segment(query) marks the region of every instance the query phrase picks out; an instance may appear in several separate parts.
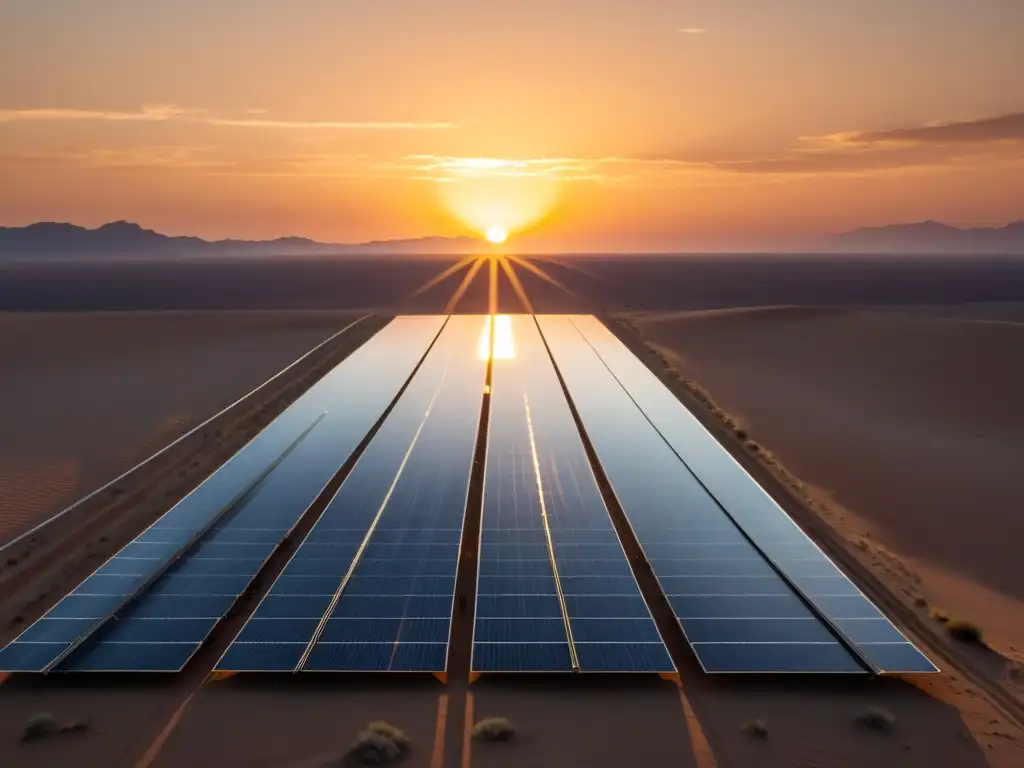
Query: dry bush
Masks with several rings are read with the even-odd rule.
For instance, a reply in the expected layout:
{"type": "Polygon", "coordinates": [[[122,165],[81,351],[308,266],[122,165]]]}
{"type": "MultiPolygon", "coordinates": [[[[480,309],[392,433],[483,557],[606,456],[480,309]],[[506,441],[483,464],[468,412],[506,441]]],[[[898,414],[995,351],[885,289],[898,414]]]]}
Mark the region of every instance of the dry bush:
{"type": "Polygon", "coordinates": [[[71,721],[60,725],[60,733],[78,733],[82,734],[90,732],[92,728],[90,724],[84,721],[71,721]]]}
{"type": "Polygon", "coordinates": [[[60,730],[54,717],[48,713],[39,713],[29,718],[25,725],[22,736],[22,741],[26,742],[33,741],[49,737],[55,735],[60,730]]]}
{"type": "Polygon", "coordinates": [[[765,721],[758,718],[745,723],[741,728],[741,732],[752,738],[761,739],[768,739],[768,728],[765,721]]]}
{"type": "Polygon", "coordinates": [[[857,722],[866,727],[878,731],[889,732],[893,730],[896,720],[895,715],[888,710],[881,707],[872,705],[867,707],[862,713],[857,716],[857,722]]]}
{"type": "Polygon", "coordinates": [[[391,764],[407,756],[411,750],[411,741],[404,732],[389,723],[378,721],[369,724],[366,728],[359,732],[345,754],[344,763],[372,766],[391,764]]]}
{"type": "Polygon", "coordinates": [[[494,717],[482,720],[475,725],[473,729],[473,736],[484,741],[497,742],[505,742],[510,741],[515,738],[516,733],[516,729],[508,719],[501,717],[494,717]]]}

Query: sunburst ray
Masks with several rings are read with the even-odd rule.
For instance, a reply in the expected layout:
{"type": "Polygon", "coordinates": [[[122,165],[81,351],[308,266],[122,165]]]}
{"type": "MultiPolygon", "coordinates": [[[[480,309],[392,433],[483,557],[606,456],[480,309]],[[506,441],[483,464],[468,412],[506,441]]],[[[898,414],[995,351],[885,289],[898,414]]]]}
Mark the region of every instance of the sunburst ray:
{"type": "Polygon", "coordinates": [[[452,275],[465,268],[471,264],[474,260],[482,258],[478,256],[469,256],[462,259],[454,265],[449,267],[433,278],[418,288],[411,296],[414,297],[419,296],[437,285],[452,275]]]}
{"type": "Polygon", "coordinates": [[[489,314],[493,315],[497,313],[498,309],[499,293],[499,287],[498,258],[491,258],[489,261],[489,314]]]}
{"type": "Polygon", "coordinates": [[[530,255],[529,260],[557,266],[569,270],[576,272],[597,281],[604,282],[605,278],[590,270],[573,263],[571,258],[560,260],[542,256],[538,256],[530,255]]]}
{"type": "Polygon", "coordinates": [[[559,281],[549,275],[540,268],[532,264],[520,257],[509,255],[508,259],[518,265],[526,269],[540,278],[553,285],[571,296],[576,297],[575,293],[566,287],[559,281]]]}
{"type": "Polygon", "coordinates": [[[476,259],[459,285],[446,306],[445,310],[445,314],[453,314],[459,302],[483,265],[484,261],[483,257],[475,257],[476,259]]]}
{"type": "Polygon", "coordinates": [[[520,281],[508,259],[502,257],[498,260],[521,304],[527,313],[534,314],[534,310],[530,301],[520,281]]]}

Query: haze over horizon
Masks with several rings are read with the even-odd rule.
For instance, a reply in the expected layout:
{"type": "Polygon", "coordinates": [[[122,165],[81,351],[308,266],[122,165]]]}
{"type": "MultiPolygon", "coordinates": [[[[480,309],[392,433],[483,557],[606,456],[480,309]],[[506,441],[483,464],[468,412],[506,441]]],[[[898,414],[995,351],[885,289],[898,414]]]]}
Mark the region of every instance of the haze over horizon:
{"type": "Polygon", "coordinates": [[[506,7],[461,0],[377,0],[372,4],[228,0],[132,3],[121,0],[13,0],[0,7],[0,65],[9,75],[0,87],[0,227],[51,219],[92,226],[123,218],[171,235],[257,239],[296,235],[333,243],[528,230],[529,241],[550,250],[647,250],[774,246],[866,226],[932,219],[960,226],[997,225],[1024,218],[1024,53],[1019,43],[1024,7],[1018,0],[853,0],[704,1],[639,0],[628,5],[607,0],[523,1],[506,7]]]}

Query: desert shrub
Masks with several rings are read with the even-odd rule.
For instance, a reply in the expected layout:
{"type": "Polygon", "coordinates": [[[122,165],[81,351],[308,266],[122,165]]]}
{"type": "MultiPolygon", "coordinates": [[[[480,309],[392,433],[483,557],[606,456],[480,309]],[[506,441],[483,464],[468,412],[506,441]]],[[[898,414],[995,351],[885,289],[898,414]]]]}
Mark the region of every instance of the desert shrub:
{"type": "Polygon", "coordinates": [[[931,613],[932,619],[940,623],[945,624],[949,622],[950,620],[949,616],[941,609],[935,608],[931,613]]]}
{"type": "Polygon", "coordinates": [[[915,599],[914,603],[916,607],[923,608],[927,607],[928,603],[927,599],[920,596],[915,599]]]}
{"type": "Polygon", "coordinates": [[[734,433],[738,439],[742,441],[746,441],[748,437],[748,433],[743,429],[739,429],[734,433]]]}
{"type": "Polygon", "coordinates": [[[502,717],[494,717],[482,720],[475,725],[473,729],[473,736],[484,741],[499,742],[509,741],[515,738],[516,730],[510,721],[502,717]]]}
{"type": "Polygon", "coordinates": [[[22,736],[22,741],[32,741],[48,737],[57,733],[59,729],[55,719],[50,713],[38,713],[27,720],[22,736]]]}
{"type": "Polygon", "coordinates": [[[759,718],[750,721],[744,724],[741,729],[743,733],[753,738],[760,739],[767,739],[768,735],[768,728],[765,721],[759,718]]]}
{"type": "Polygon", "coordinates": [[[969,621],[963,620],[950,620],[946,625],[948,633],[955,639],[963,642],[983,645],[983,634],[981,628],[969,621]]]}
{"type": "Polygon", "coordinates": [[[406,756],[411,750],[411,741],[404,732],[389,723],[380,721],[371,723],[357,734],[355,741],[351,744],[345,755],[345,762],[369,766],[384,765],[395,762],[406,756]]]}
{"type": "Polygon", "coordinates": [[[888,710],[881,707],[872,705],[867,707],[861,714],[857,716],[857,722],[864,726],[873,730],[888,732],[893,729],[896,721],[895,715],[888,710]]]}

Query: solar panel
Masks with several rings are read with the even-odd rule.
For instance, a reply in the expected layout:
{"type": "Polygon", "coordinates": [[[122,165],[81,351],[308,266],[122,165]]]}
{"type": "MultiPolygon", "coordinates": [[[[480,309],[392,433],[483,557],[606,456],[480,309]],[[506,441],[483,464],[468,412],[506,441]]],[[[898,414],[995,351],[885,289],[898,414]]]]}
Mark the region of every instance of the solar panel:
{"type": "Polygon", "coordinates": [[[560,385],[532,316],[505,317],[516,354],[494,361],[490,420],[485,474],[472,669],[476,672],[550,672],[555,671],[672,672],[674,667],[636,583],[601,496],[560,385]]]}
{"type": "MultiPolygon", "coordinates": [[[[864,668],[757,552],[655,431],[566,317],[541,317],[539,323],[604,470],[653,571],[701,665],[709,672],[865,672],[864,668]],[[769,615],[760,615],[754,605],[763,600],[785,603],[769,615]]],[[[614,591],[615,583],[608,577],[601,577],[605,591],[614,591]]]]}
{"type": "Polygon", "coordinates": [[[218,664],[221,671],[444,671],[465,505],[486,363],[474,356],[483,318],[452,317],[412,382],[301,546],[218,664]]]}
{"type": "Polygon", "coordinates": [[[442,324],[444,318],[397,319],[318,382],[225,465],[87,579],[0,653],[0,668],[11,671],[108,671],[177,671],[187,661],[383,411],[409,375],[442,324]],[[377,369],[379,376],[367,387],[366,369],[377,369]],[[314,416],[308,427],[299,419],[314,416]]]}
{"type": "Polygon", "coordinates": [[[639,359],[593,316],[575,316],[571,320],[617,379],[679,457],[759,549],[845,638],[878,673],[937,672],[937,668],[868,600],[720,444],[639,359]]]}

